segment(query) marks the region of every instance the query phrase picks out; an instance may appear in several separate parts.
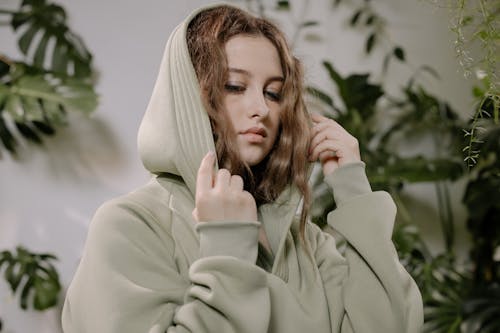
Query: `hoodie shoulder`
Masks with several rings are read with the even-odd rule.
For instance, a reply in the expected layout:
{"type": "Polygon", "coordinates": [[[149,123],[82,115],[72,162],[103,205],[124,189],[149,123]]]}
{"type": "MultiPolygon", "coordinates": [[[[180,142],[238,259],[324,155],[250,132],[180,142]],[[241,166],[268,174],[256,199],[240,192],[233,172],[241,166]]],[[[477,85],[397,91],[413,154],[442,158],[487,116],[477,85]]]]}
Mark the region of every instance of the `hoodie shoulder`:
{"type": "Polygon", "coordinates": [[[113,233],[137,237],[139,231],[140,235],[149,231],[165,237],[171,238],[171,234],[172,210],[168,207],[172,196],[171,192],[162,187],[154,179],[147,184],[125,195],[104,202],[97,210],[91,222],[89,233],[97,233],[108,235],[113,233]]]}

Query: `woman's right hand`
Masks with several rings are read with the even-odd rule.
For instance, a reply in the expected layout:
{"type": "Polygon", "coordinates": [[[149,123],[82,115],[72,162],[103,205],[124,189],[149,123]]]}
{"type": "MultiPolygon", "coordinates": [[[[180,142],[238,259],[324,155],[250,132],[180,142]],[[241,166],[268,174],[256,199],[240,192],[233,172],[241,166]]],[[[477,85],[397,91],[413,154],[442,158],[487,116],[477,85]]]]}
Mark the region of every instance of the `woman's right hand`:
{"type": "Polygon", "coordinates": [[[214,152],[209,152],[202,160],[198,171],[195,200],[195,208],[193,212],[194,219],[199,222],[218,221],[257,221],[257,210],[255,201],[252,195],[243,189],[243,179],[238,175],[231,175],[227,169],[221,169],[215,174],[214,170],[215,156],[214,152]]]}

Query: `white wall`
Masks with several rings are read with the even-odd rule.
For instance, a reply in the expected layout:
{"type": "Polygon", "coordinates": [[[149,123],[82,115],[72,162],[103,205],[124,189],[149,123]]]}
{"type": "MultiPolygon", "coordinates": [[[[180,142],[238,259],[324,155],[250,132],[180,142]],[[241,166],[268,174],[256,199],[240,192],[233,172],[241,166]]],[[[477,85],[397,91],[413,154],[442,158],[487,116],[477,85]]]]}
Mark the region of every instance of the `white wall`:
{"type": "MultiPolygon", "coordinates": [[[[60,258],[57,265],[66,288],[77,266],[86,235],[87,226],[95,209],[105,200],[129,191],[146,182],[149,176],[143,168],[136,151],[136,133],[151,92],[165,43],[171,30],[194,8],[209,1],[196,0],[170,1],[149,0],[137,1],[59,0],[68,12],[71,27],[81,35],[94,55],[95,65],[101,75],[97,89],[101,96],[100,106],[92,117],[72,116],[70,126],[60,131],[56,138],[46,139],[43,148],[28,146],[23,148],[18,159],[13,159],[6,151],[1,151],[0,168],[0,249],[13,249],[18,243],[34,251],[53,252],[60,258]]],[[[384,0],[376,2],[383,16],[389,19],[391,38],[405,47],[409,61],[415,66],[427,64],[437,69],[442,77],[441,81],[425,80],[426,84],[465,115],[471,108],[470,83],[465,82],[453,56],[453,35],[449,32],[447,11],[434,8],[431,4],[419,1],[384,0]]],[[[330,10],[330,0],[311,0],[310,16],[321,18],[322,24],[313,30],[326,38],[323,44],[310,44],[302,41],[297,46],[297,53],[304,59],[310,82],[327,89],[333,89],[319,63],[323,59],[331,59],[342,74],[364,71],[379,67],[381,57],[377,56],[367,59],[363,54],[362,40],[364,36],[346,27],[348,10],[343,7],[335,11],[330,10]]],[[[4,322],[4,332],[21,333],[35,330],[41,333],[59,332],[59,309],[41,313],[19,310],[4,281],[0,279],[0,316],[4,322]]],[[[418,196],[422,211],[417,212],[426,222],[422,223],[432,238],[436,233],[436,213],[433,207],[432,188],[425,184],[412,187],[411,192],[418,196]]],[[[14,38],[8,29],[0,29],[0,52],[17,58],[14,38]]],[[[387,81],[394,91],[410,73],[406,67],[395,64],[387,81]]],[[[457,206],[457,213],[463,221],[463,209],[457,206]]],[[[15,7],[17,0],[3,1],[15,7]]]]}

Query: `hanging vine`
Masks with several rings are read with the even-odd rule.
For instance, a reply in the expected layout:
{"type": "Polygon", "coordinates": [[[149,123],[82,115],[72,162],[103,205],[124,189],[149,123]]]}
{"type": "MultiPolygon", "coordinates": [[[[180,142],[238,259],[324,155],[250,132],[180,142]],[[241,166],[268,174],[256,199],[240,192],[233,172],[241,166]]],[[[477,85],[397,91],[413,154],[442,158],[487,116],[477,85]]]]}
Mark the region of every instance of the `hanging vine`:
{"type": "MultiPolygon", "coordinates": [[[[448,6],[451,16],[451,29],[456,35],[454,44],[457,60],[463,69],[465,78],[474,78],[478,81],[473,90],[476,101],[469,128],[464,130],[464,135],[466,139],[466,145],[463,149],[465,155],[464,160],[470,169],[476,165],[480,155],[483,142],[481,138],[486,130],[482,125],[487,124],[500,125],[500,84],[498,76],[498,63],[500,52],[499,48],[500,42],[500,2],[483,0],[448,0],[448,6]]],[[[440,6],[439,2],[434,0],[435,5],[440,6]]]]}

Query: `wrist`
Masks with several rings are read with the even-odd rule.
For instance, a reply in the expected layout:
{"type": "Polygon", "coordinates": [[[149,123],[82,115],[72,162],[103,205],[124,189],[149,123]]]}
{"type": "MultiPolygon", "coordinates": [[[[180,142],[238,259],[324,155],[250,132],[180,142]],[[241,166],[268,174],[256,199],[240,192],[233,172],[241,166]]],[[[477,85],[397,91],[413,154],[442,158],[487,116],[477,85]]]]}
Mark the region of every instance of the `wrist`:
{"type": "Polygon", "coordinates": [[[257,258],[259,229],[261,222],[249,221],[244,222],[240,221],[212,221],[210,222],[200,222],[196,224],[195,229],[198,232],[200,241],[200,257],[219,256],[232,256],[250,262],[255,263],[257,258]]]}
{"type": "Polygon", "coordinates": [[[325,176],[325,182],[332,188],[336,204],[339,206],[353,197],[372,192],[371,187],[367,178],[365,170],[365,163],[361,161],[355,161],[353,162],[345,163],[333,172],[325,176]]]}

